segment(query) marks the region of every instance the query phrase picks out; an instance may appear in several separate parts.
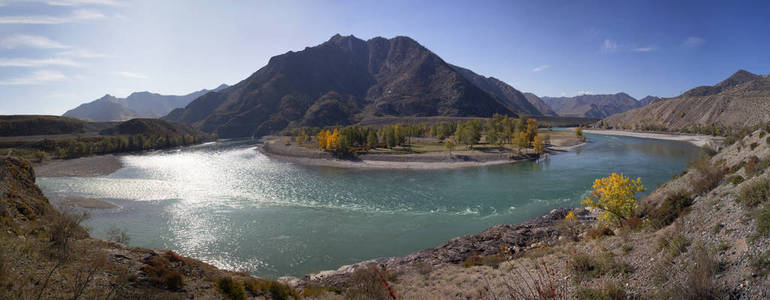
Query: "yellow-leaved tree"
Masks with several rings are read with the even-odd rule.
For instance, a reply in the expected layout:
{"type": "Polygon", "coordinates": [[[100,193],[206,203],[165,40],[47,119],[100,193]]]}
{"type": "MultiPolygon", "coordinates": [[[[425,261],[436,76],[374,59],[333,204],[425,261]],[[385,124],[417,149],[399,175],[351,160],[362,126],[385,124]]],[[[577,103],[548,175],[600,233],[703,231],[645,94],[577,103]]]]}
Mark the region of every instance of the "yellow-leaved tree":
{"type": "Polygon", "coordinates": [[[585,206],[604,210],[600,218],[604,222],[614,225],[618,225],[632,214],[637,205],[636,193],[646,191],[645,187],[642,185],[641,178],[634,180],[621,174],[613,173],[610,176],[602,178],[596,179],[593,184],[593,189],[590,195],[580,203],[585,206]]]}

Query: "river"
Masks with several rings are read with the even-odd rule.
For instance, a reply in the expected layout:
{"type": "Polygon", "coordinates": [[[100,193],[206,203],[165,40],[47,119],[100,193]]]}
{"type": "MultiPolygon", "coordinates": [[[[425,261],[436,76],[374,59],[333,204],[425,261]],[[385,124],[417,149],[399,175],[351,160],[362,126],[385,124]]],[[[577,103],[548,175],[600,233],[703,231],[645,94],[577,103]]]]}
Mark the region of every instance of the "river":
{"type": "Polygon", "coordinates": [[[221,267],[245,271],[267,277],[304,274],[379,257],[406,255],[424,248],[434,247],[457,236],[474,233],[496,224],[519,223],[558,207],[575,206],[586,196],[594,179],[616,172],[641,179],[650,191],[686,168],[687,163],[697,156],[699,149],[687,143],[587,134],[589,143],[572,151],[537,161],[485,167],[444,170],[369,170],[303,166],[274,160],[259,153],[249,141],[225,141],[176,150],[123,156],[124,168],[108,176],[93,178],[39,178],[38,183],[48,196],[68,195],[106,199],[118,205],[119,209],[91,210],[91,218],[86,223],[94,236],[103,238],[111,227],[122,228],[131,238],[129,245],[151,248],[167,248],[221,267]]]}

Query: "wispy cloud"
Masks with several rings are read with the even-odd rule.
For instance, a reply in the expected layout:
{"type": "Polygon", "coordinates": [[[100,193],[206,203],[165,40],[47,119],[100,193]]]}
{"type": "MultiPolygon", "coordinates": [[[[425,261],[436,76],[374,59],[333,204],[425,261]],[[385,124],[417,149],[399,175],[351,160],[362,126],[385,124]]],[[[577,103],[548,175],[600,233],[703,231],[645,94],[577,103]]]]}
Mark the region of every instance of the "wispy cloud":
{"type": "Polygon", "coordinates": [[[37,71],[25,76],[13,78],[5,79],[0,79],[0,85],[31,85],[42,84],[50,82],[63,80],[67,78],[65,75],[57,71],[41,70],[42,71],[37,71]]]}
{"type": "Polygon", "coordinates": [[[95,58],[103,58],[110,57],[110,55],[102,53],[94,52],[89,50],[83,49],[72,49],[74,50],[70,50],[59,52],[58,55],[61,56],[76,58],[82,58],[86,59],[95,58]]]}
{"type": "Polygon", "coordinates": [[[146,75],[138,73],[125,71],[117,71],[119,72],[114,72],[113,74],[124,77],[128,78],[139,79],[146,79],[148,78],[146,75]]]}
{"type": "Polygon", "coordinates": [[[614,41],[609,39],[605,39],[603,43],[602,42],[601,51],[604,53],[611,53],[615,52],[619,49],[619,45],[618,43],[614,41]]]}
{"type": "Polygon", "coordinates": [[[64,58],[51,58],[39,59],[17,58],[0,58],[0,67],[32,67],[55,66],[66,66],[75,67],[80,66],[80,64],[72,60],[64,58]]]}
{"type": "Polygon", "coordinates": [[[73,11],[70,15],[61,17],[59,16],[4,16],[0,17],[0,24],[54,24],[73,23],[105,19],[105,15],[98,11],[81,9],[73,11]]]}
{"type": "Polygon", "coordinates": [[[69,46],[60,43],[56,41],[50,39],[46,37],[40,36],[21,34],[17,34],[0,40],[0,48],[12,49],[17,48],[28,48],[51,49],[56,49],[69,48],[69,46]]]}
{"type": "Polygon", "coordinates": [[[656,51],[658,48],[654,46],[648,46],[646,47],[640,47],[632,49],[632,51],[637,52],[649,52],[656,51]]]}
{"type": "Polygon", "coordinates": [[[47,4],[53,6],[73,6],[94,5],[118,6],[125,4],[123,2],[114,0],[50,0],[46,1],[41,1],[47,4]]]}
{"type": "Polygon", "coordinates": [[[687,37],[681,44],[682,47],[691,48],[698,47],[704,44],[705,43],[705,39],[698,37],[690,36],[692,37],[687,37]]]}
{"type": "Polygon", "coordinates": [[[540,72],[545,70],[549,68],[551,66],[547,65],[540,65],[542,66],[538,66],[532,69],[532,72],[540,72]]]}

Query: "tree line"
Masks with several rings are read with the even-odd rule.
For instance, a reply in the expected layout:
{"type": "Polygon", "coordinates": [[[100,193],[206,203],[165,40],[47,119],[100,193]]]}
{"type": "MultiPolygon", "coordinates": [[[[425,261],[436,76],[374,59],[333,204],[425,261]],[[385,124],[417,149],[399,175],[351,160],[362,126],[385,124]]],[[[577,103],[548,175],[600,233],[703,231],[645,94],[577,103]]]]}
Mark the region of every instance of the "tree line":
{"type": "Polygon", "coordinates": [[[496,114],[492,117],[484,120],[478,119],[456,122],[442,122],[434,124],[396,124],[383,126],[378,128],[370,126],[365,127],[357,126],[333,127],[329,128],[305,127],[283,131],[285,135],[295,137],[297,143],[302,144],[315,143],[319,149],[344,154],[361,150],[365,151],[374,148],[390,148],[410,146],[409,139],[415,137],[433,137],[446,144],[451,151],[456,144],[465,144],[469,150],[479,143],[484,136],[487,144],[496,145],[501,147],[507,144],[513,145],[520,151],[527,148],[532,148],[539,153],[543,152],[546,144],[550,142],[550,135],[540,136],[537,131],[539,127],[551,127],[547,124],[540,124],[534,119],[518,119],[503,115],[496,114]]]}
{"type": "Polygon", "coordinates": [[[54,156],[58,158],[74,158],[98,154],[103,154],[129,152],[156,149],[165,149],[196,144],[203,142],[214,140],[216,136],[210,135],[171,134],[167,135],[140,135],[99,136],[93,137],[82,137],[62,139],[46,139],[32,144],[26,147],[40,151],[34,155],[39,159],[45,158],[47,156],[54,156]]]}

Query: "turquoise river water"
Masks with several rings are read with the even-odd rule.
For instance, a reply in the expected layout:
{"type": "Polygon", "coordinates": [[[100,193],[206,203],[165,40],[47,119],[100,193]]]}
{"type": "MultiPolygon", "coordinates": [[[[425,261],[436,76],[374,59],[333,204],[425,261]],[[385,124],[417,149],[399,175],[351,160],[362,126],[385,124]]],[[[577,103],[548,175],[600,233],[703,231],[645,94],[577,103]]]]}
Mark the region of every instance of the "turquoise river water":
{"type": "Polygon", "coordinates": [[[698,148],[686,143],[612,136],[588,135],[589,143],[572,151],[535,162],[522,162],[506,165],[448,170],[374,170],[303,166],[271,159],[258,152],[250,141],[225,141],[170,151],[123,156],[124,168],[108,176],[93,178],[39,178],[38,182],[48,196],[80,196],[106,199],[120,206],[117,210],[90,210],[92,217],[86,224],[95,237],[105,237],[108,228],[117,227],[126,231],[131,238],[130,245],[153,248],[168,248],[221,267],[246,271],[268,277],[304,274],[378,257],[406,255],[424,248],[434,247],[457,236],[474,233],[496,224],[519,223],[558,207],[577,206],[589,190],[593,179],[618,171],[641,179],[650,191],[682,171],[698,153],[698,148]]]}

